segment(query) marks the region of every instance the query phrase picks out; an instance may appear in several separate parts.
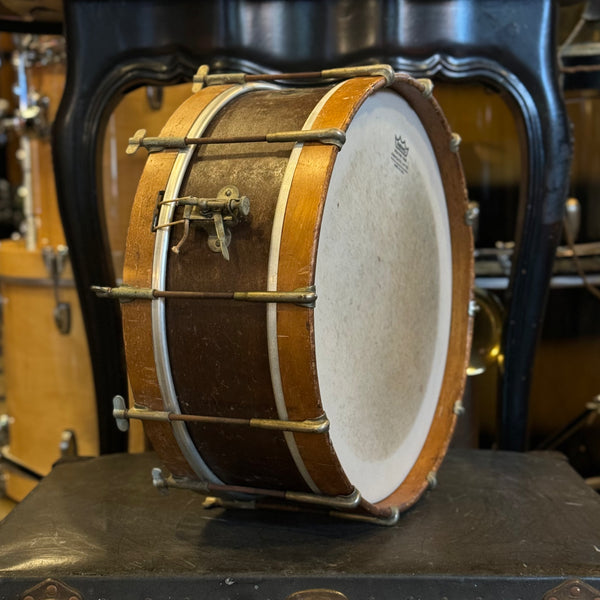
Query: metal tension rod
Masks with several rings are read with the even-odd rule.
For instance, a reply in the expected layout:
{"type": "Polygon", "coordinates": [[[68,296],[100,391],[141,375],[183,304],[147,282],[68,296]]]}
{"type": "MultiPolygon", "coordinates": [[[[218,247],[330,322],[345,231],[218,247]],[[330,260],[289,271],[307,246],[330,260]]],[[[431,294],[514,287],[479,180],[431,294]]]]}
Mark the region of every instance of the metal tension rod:
{"type": "Polygon", "coordinates": [[[135,154],[139,148],[143,147],[149,152],[159,152],[170,149],[184,149],[191,145],[230,144],[245,143],[276,143],[293,142],[297,143],[314,142],[342,147],[346,139],[346,135],[343,130],[336,128],[325,128],[325,129],[290,131],[277,132],[257,135],[222,137],[201,137],[197,138],[183,137],[146,137],[146,129],[141,129],[136,131],[133,137],[129,138],[128,145],[126,149],[126,154],[135,154]]]}
{"type": "Polygon", "coordinates": [[[299,289],[289,292],[270,291],[230,292],[209,292],[175,291],[158,290],[150,288],[140,288],[124,285],[115,288],[99,286],[92,286],[91,290],[100,298],[118,299],[122,302],[132,301],[137,299],[150,300],[157,298],[206,300],[220,299],[253,302],[291,303],[305,305],[309,307],[314,306],[317,296],[314,286],[299,289]]]}
{"type": "Polygon", "coordinates": [[[156,488],[170,488],[189,489],[203,493],[224,494],[245,494],[262,497],[270,497],[290,501],[320,506],[332,509],[351,510],[357,507],[361,500],[361,495],[356,488],[347,496],[328,496],[311,493],[267,489],[242,486],[215,484],[183,478],[165,477],[160,468],[153,468],[152,473],[153,483],[156,488]]]}
{"type": "Polygon", "coordinates": [[[262,81],[305,80],[309,79],[324,80],[340,80],[358,77],[373,77],[380,76],[384,78],[388,87],[395,81],[395,73],[392,67],[386,64],[375,64],[353,67],[329,69],[320,71],[285,73],[252,74],[238,73],[208,74],[208,67],[202,64],[193,79],[192,92],[197,92],[205,86],[229,84],[239,84],[262,81]]]}
{"type": "Polygon", "coordinates": [[[193,415],[134,408],[130,409],[126,408],[123,396],[116,396],[113,400],[113,415],[120,430],[124,431],[128,429],[128,419],[133,419],[165,422],[180,421],[188,423],[199,423],[233,425],[240,425],[269,430],[286,431],[297,433],[326,433],[329,429],[330,423],[325,415],[312,419],[299,421],[253,418],[249,419],[226,417],[193,415]]]}

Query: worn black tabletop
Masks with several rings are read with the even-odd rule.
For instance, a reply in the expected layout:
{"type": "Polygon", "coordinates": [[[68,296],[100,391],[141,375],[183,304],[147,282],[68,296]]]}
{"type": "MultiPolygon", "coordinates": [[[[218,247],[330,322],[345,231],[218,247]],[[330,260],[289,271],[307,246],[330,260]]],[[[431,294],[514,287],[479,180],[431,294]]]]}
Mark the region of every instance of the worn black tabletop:
{"type": "Polygon", "coordinates": [[[596,586],[600,585],[600,497],[586,486],[561,455],[550,453],[521,454],[484,451],[455,451],[447,455],[436,486],[392,528],[334,520],[326,516],[241,510],[202,509],[203,498],[191,491],[173,490],[164,496],[151,486],[150,470],[159,463],[154,455],[116,455],[59,464],[37,489],[0,524],[0,598],[17,598],[27,586],[47,577],[56,577],[81,589],[84,598],[172,598],[199,597],[274,600],[300,588],[333,587],[352,598],[378,599],[383,598],[542,598],[543,593],[564,579],[579,577],[596,586]]]}

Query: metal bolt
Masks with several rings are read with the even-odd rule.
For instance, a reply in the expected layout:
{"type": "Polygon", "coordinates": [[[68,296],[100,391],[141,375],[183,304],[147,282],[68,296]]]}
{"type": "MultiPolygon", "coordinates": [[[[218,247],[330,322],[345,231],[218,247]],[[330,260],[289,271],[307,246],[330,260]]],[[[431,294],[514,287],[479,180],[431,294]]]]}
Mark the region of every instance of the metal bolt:
{"type": "Polygon", "coordinates": [[[480,211],[478,203],[469,203],[469,207],[467,209],[465,213],[465,224],[472,227],[477,221],[479,217],[480,211]]]}
{"type": "Polygon", "coordinates": [[[457,133],[452,133],[450,143],[450,150],[453,152],[457,152],[459,148],[460,144],[462,140],[461,136],[457,133]]]}
{"type": "Polygon", "coordinates": [[[29,595],[27,596],[26,596],[22,599],[25,600],[33,600],[35,599],[31,596],[29,595]]]}
{"type": "Polygon", "coordinates": [[[53,584],[49,584],[46,589],[46,593],[48,596],[52,596],[54,597],[57,593],[57,587],[53,584]]]}
{"type": "Polygon", "coordinates": [[[573,596],[578,596],[580,595],[582,590],[581,589],[579,586],[575,585],[569,589],[569,593],[573,596]]]}
{"type": "Polygon", "coordinates": [[[151,472],[153,485],[157,488],[164,488],[168,487],[167,483],[160,468],[153,468],[151,472]]]}
{"type": "Polygon", "coordinates": [[[247,216],[250,212],[250,199],[244,196],[240,200],[239,207],[239,211],[242,216],[247,216]]]}
{"type": "Polygon", "coordinates": [[[79,600],[81,599],[75,596],[72,596],[68,599],[71,600],[79,600]]]}
{"type": "Polygon", "coordinates": [[[417,79],[417,82],[421,84],[423,87],[422,93],[425,98],[429,98],[431,97],[433,92],[434,86],[433,82],[430,79],[426,78],[420,78],[422,79],[417,79]]]}
{"type": "Polygon", "coordinates": [[[479,305],[478,305],[476,300],[470,300],[469,302],[468,311],[468,315],[473,318],[480,309],[479,305]]]}
{"type": "Polygon", "coordinates": [[[195,93],[199,91],[204,87],[206,79],[208,75],[209,71],[209,65],[201,65],[194,76],[193,81],[192,92],[195,93]]]}
{"type": "Polygon", "coordinates": [[[430,489],[434,489],[437,485],[437,477],[435,472],[433,471],[432,471],[428,473],[427,477],[427,481],[429,485],[430,489]]]}

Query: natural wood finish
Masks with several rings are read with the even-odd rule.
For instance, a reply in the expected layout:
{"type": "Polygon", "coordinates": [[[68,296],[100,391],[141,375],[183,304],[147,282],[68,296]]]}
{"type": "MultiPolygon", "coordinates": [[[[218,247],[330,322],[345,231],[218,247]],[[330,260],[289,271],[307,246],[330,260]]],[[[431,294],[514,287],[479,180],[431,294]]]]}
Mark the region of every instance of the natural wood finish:
{"type": "MultiPolygon", "coordinates": [[[[384,511],[391,506],[406,509],[417,500],[428,485],[428,474],[436,472],[448,446],[455,423],[454,403],[462,397],[471,335],[471,321],[467,313],[473,281],[473,243],[471,231],[464,219],[467,202],[466,190],[458,155],[450,151],[451,132],[436,102],[424,98],[422,85],[409,77],[399,77],[394,87],[418,114],[428,133],[439,164],[447,200],[453,257],[453,301],[448,356],[437,410],[422,452],[407,478],[391,496],[373,506],[363,501],[363,508],[370,512],[384,511]]],[[[313,284],[320,220],[335,155],[334,149],[306,144],[303,149],[288,200],[280,256],[280,289],[292,289],[313,284]],[[320,180],[314,173],[315,168],[325,175],[320,180]]],[[[308,400],[307,405],[320,411],[321,406],[316,375],[313,313],[305,308],[303,315],[292,307],[278,305],[279,348],[284,396],[291,401],[296,397],[308,400]]],[[[320,436],[317,440],[305,435],[295,435],[304,460],[316,484],[328,494],[347,494],[349,483],[336,458],[331,456],[329,436],[320,436]]],[[[337,127],[345,129],[365,98],[381,85],[381,79],[374,78],[368,81],[357,79],[346,82],[324,107],[313,128],[337,127]]],[[[310,418],[305,405],[289,404],[290,418],[310,418]]]]}
{"type": "Polygon", "coordinates": [[[157,110],[150,107],[147,96],[147,87],[140,88],[127,94],[116,107],[108,120],[105,132],[102,154],[102,195],[106,225],[116,277],[122,278],[127,229],[137,186],[146,162],[146,152],[139,152],[134,155],[126,155],[125,150],[130,136],[138,129],[145,128],[153,136],[162,126],[180,104],[190,96],[190,84],[182,84],[177,86],[168,86],[163,88],[163,99],[161,107],[157,110]]]}
{"type": "MultiPolygon", "coordinates": [[[[32,201],[36,224],[37,247],[65,245],[65,240],[58,208],[52,161],[51,146],[49,135],[44,137],[38,137],[34,135],[30,139],[32,179],[32,201]]],[[[42,95],[48,98],[48,121],[52,122],[62,96],[65,77],[65,68],[64,64],[58,63],[44,66],[33,66],[27,69],[28,85],[42,95]]]]}
{"type": "MultiPolygon", "coordinates": [[[[290,190],[285,216],[280,253],[279,289],[291,289],[313,285],[319,233],[322,214],[337,151],[334,147],[317,144],[304,144],[290,190]]],[[[314,348],[314,312],[309,309],[277,305],[278,337],[282,384],[290,418],[295,419],[314,418],[323,412],[318,386],[316,358],[314,348]]],[[[295,434],[296,440],[308,470],[319,489],[330,495],[349,494],[353,486],[346,477],[335,455],[329,435],[317,436],[295,434]]],[[[314,129],[335,127],[346,131],[352,118],[364,100],[382,85],[383,79],[377,77],[348,80],[330,97],[313,124],[314,129]]]]}
{"type": "MultiPolygon", "coordinates": [[[[133,205],[128,233],[123,273],[124,284],[142,287],[151,287],[155,235],[150,231],[158,191],[164,189],[175,159],[176,153],[161,153],[149,155],[140,180],[133,205]]],[[[134,402],[153,410],[163,410],[163,405],[154,362],[151,317],[151,305],[145,302],[136,301],[122,305],[124,337],[128,371],[134,402]]],[[[193,476],[193,472],[181,454],[169,423],[148,423],[143,424],[147,435],[169,470],[176,476],[193,476]]],[[[202,109],[215,97],[224,90],[225,86],[216,86],[191,97],[175,112],[160,132],[160,136],[176,136],[181,131],[188,131],[202,109]]]]}
{"type": "MultiPolygon", "coordinates": [[[[61,300],[70,303],[73,309],[71,332],[67,335],[61,335],[54,323],[53,314],[55,303],[52,286],[24,285],[0,279],[0,290],[4,299],[3,312],[3,341],[7,412],[14,420],[10,428],[10,453],[32,469],[46,475],[59,457],[60,434],[67,429],[75,431],[79,450],[82,455],[96,455],[98,451],[98,437],[91,369],[84,330],[76,292],[73,284],[60,290],[61,300]]],[[[39,251],[27,252],[21,242],[4,241],[0,245],[0,275],[13,274],[25,279],[35,280],[48,277],[39,251]]],[[[32,488],[31,482],[8,472],[7,494],[18,501],[32,488]]]]}
{"type": "MultiPolygon", "coordinates": [[[[278,418],[268,355],[267,308],[264,304],[212,301],[201,305],[196,301],[167,300],[166,315],[172,374],[182,412],[193,414],[224,415],[241,418],[278,418]]],[[[207,249],[205,232],[196,231],[195,236],[177,255],[170,253],[167,267],[169,288],[202,291],[217,291],[226,289],[263,290],[267,288],[268,276],[267,270],[274,216],[283,179],[294,143],[262,144],[209,145],[200,147],[190,167],[180,194],[213,197],[224,184],[235,184],[251,201],[250,219],[233,229],[229,261],[207,249]]],[[[258,480],[261,487],[283,490],[310,491],[292,459],[284,433],[212,424],[187,426],[192,438],[201,455],[219,478],[231,484],[255,486],[258,480]]],[[[295,89],[283,94],[278,90],[260,90],[242,94],[221,109],[206,131],[209,136],[220,138],[235,135],[256,135],[271,131],[301,129],[314,107],[326,92],[325,88],[299,90],[295,89]]],[[[181,234],[180,228],[175,228],[172,239],[177,240],[181,234]]]]}
{"type": "MultiPolygon", "coordinates": [[[[361,510],[386,515],[390,506],[408,507],[418,498],[428,484],[428,474],[436,471],[448,445],[455,422],[454,403],[462,397],[471,326],[468,311],[473,275],[471,231],[465,223],[466,195],[459,159],[450,149],[451,133],[435,101],[424,97],[422,84],[407,77],[399,77],[394,87],[416,111],[429,134],[440,168],[448,206],[453,257],[453,300],[448,358],[438,408],[422,453],[407,478],[391,496],[375,506],[363,503],[361,510]]],[[[278,290],[289,290],[314,284],[315,265],[322,212],[337,153],[337,148],[316,143],[305,143],[302,149],[292,182],[284,221],[279,261],[278,290]]],[[[313,312],[301,306],[279,304],[277,308],[279,359],[284,395],[290,419],[310,419],[322,414],[316,367],[313,312]]],[[[129,235],[125,271],[125,283],[150,288],[154,236],[150,232],[150,223],[158,190],[164,189],[174,154],[165,153],[149,157],[136,197],[129,235]]],[[[150,303],[136,301],[123,305],[127,355],[136,401],[150,408],[162,408],[151,347],[150,303]]],[[[348,494],[352,489],[335,454],[329,435],[294,434],[298,447],[311,476],[321,491],[329,495],[348,494]]],[[[314,129],[336,127],[346,130],[363,101],[383,85],[383,79],[375,77],[349,80],[340,86],[322,108],[313,125],[314,129]]],[[[228,483],[236,483],[235,464],[226,462],[226,453],[234,451],[255,461],[261,443],[246,445],[253,435],[243,431],[232,435],[233,448],[222,447],[212,456],[214,426],[206,426],[197,440],[210,467],[230,477],[221,477],[228,483]]],[[[212,266],[190,276],[190,289],[200,286],[208,291],[219,286],[218,272],[231,273],[246,285],[247,272],[237,253],[248,253],[247,238],[252,228],[234,230],[231,263],[224,265],[218,255],[208,256],[212,266]]],[[[219,401],[213,403],[205,389],[214,389],[214,381],[177,393],[190,396],[181,410],[196,410],[203,414],[224,413],[228,416],[246,416],[247,407],[239,392],[227,394],[227,386],[219,394],[219,401]],[[205,399],[191,405],[194,395],[205,399]]],[[[180,300],[170,300],[177,303],[167,320],[170,352],[176,365],[192,360],[210,363],[211,355],[205,356],[199,348],[189,354],[182,337],[194,310],[180,300]],[[173,325],[182,314],[184,319],[177,326],[173,325]]],[[[186,136],[192,121],[203,107],[223,89],[208,87],[177,111],[161,135],[186,136]]],[[[204,263],[207,253],[204,240],[196,242],[187,258],[170,259],[168,283],[180,289],[185,282],[183,274],[204,263]]],[[[175,474],[186,472],[168,426],[161,426],[161,433],[147,429],[161,454],[175,474]]],[[[223,318],[221,331],[209,334],[232,351],[231,364],[244,359],[230,339],[243,334],[236,319],[223,318]]],[[[263,464],[247,476],[256,486],[265,487],[272,480],[264,472],[277,475],[284,461],[267,452],[263,464]]],[[[188,194],[203,184],[207,171],[200,170],[196,177],[192,168],[183,187],[188,194]]],[[[216,117],[207,134],[221,134],[220,119],[236,108],[231,104],[216,117]]],[[[238,145],[231,159],[239,161],[246,157],[244,145],[238,145]]],[[[202,149],[196,159],[201,166],[204,155],[214,161],[213,152],[202,149]]],[[[245,313],[247,319],[265,321],[254,308],[245,313]]],[[[262,223],[254,235],[270,236],[270,228],[262,223]]],[[[265,112],[277,119],[277,108],[270,105],[265,112]]],[[[215,368],[223,375],[223,360],[215,359],[215,368]]],[[[201,327],[193,329],[196,337],[208,335],[201,327]]],[[[250,352],[254,361],[256,352],[267,351],[259,345],[250,352]]],[[[223,310],[215,302],[203,310],[223,310]]],[[[186,371],[181,371],[179,377],[190,381],[186,371]]],[[[271,391],[261,389],[261,393],[271,398],[271,391]]],[[[227,288],[228,274],[222,289],[227,288]]]]}

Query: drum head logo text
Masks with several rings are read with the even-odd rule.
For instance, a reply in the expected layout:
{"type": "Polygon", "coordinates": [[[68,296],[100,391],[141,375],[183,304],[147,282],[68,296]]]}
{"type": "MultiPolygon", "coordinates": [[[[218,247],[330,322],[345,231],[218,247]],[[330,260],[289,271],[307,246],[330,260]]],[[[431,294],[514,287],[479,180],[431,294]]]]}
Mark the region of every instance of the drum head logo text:
{"type": "Polygon", "coordinates": [[[401,136],[395,136],[395,146],[393,151],[391,155],[391,159],[394,165],[401,173],[406,174],[408,173],[408,160],[409,148],[405,140],[403,140],[401,136]]]}

